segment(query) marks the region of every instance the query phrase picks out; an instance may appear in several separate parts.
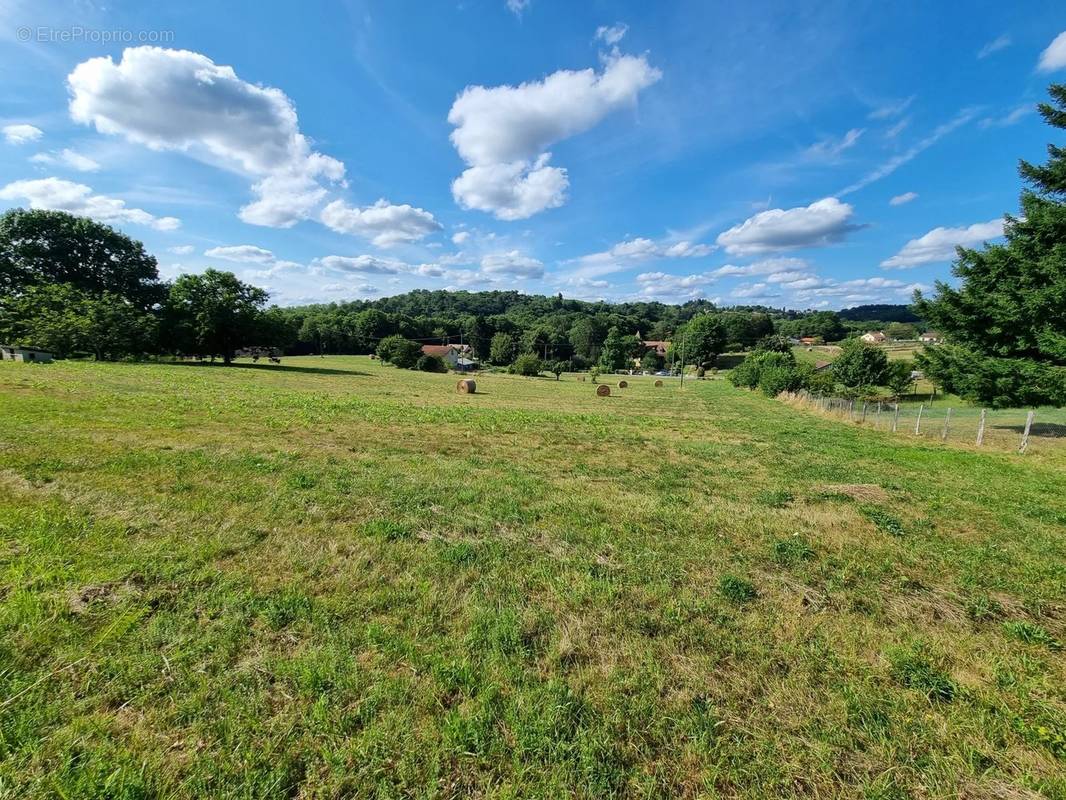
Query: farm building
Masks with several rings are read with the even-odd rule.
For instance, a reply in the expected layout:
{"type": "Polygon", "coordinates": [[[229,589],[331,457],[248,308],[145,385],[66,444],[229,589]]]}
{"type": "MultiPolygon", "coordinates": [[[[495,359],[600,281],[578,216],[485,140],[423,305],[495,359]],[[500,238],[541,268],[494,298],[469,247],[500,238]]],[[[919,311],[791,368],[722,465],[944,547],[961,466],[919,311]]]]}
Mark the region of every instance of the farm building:
{"type": "Polygon", "coordinates": [[[657,356],[661,358],[665,358],[671,344],[671,341],[651,340],[643,340],[639,331],[636,334],[638,339],[640,339],[643,346],[649,350],[654,350],[657,356]]]}
{"type": "Polygon", "coordinates": [[[883,331],[871,331],[864,334],[860,337],[862,341],[869,343],[876,344],[887,342],[887,337],[883,331]]]}
{"type": "Polygon", "coordinates": [[[449,345],[423,345],[421,349],[423,354],[440,358],[450,369],[468,370],[477,366],[473,358],[472,348],[468,345],[447,344],[449,345]]]}
{"type": "Polygon", "coordinates": [[[0,345],[0,352],[2,352],[2,359],[7,360],[23,362],[50,363],[53,359],[52,353],[34,348],[0,345]]]}
{"type": "Polygon", "coordinates": [[[920,336],[919,340],[924,343],[937,343],[941,342],[943,337],[939,332],[933,331],[927,331],[920,336]]]}

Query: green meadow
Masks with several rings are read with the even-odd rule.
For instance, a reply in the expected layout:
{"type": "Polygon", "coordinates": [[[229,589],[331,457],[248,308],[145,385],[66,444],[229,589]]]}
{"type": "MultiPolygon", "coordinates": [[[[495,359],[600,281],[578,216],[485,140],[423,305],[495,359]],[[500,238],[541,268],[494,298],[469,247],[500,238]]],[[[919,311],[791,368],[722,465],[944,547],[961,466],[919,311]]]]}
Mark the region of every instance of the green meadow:
{"type": "Polygon", "coordinates": [[[602,399],[589,381],[484,374],[474,396],[455,393],[455,376],[400,371],[363,357],[286,358],[281,366],[57,362],[48,366],[0,363],[0,798],[653,797],[1066,798],[1066,447],[1036,447],[1024,456],[883,433],[808,413],[715,379],[656,387],[644,377],[602,399]]]}

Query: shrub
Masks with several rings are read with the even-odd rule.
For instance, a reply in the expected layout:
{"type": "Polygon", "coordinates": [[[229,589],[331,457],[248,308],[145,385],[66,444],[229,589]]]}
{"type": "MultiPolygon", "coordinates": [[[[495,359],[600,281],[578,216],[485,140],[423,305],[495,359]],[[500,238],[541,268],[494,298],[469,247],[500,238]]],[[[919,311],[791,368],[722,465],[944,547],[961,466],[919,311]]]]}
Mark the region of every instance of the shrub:
{"type": "Polygon", "coordinates": [[[445,373],[447,369],[443,361],[439,357],[423,354],[417,361],[415,365],[415,369],[425,372],[440,373],[445,373]]]}
{"type": "Polygon", "coordinates": [[[866,344],[856,337],[844,343],[841,355],[833,362],[833,370],[836,380],[849,389],[860,391],[865,388],[882,385],[886,377],[888,362],[886,353],[883,349],[866,344]]]}
{"type": "Polygon", "coordinates": [[[752,356],[747,359],[732,369],[729,374],[729,381],[735,386],[744,388],[753,389],[758,386],[759,376],[759,368],[755,356],[752,356]]]}
{"type": "Polygon", "coordinates": [[[421,346],[416,342],[405,338],[399,335],[392,335],[381,340],[376,350],[376,354],[381,360],[402,368],[410,369],[415,367],[421,353],[421,346]]]}
{"type": "Polygon", "coordinates": [[[805,386],[805,373],[796,363],[794,355],[790,352],[764,351],[757,351],[731,371],[729,378],[734,385],[751,389],[760,388],[766,395],[775,396],[783,391],[797,391],[805,386]]]}
{"type": "Polygon", "coordinates": [[[537,376],[541,373],[543,366],[541,359],[534,354],[530,353],[519,355],[511,366],[510,371],[515,374],[527,376],[537,376]]]}
{"type": "MultiPolygon", "coordinates": [[[[765,363],[760,371],[759,380],[759,387],[766,395],[774,397],[783,392],[792,392],[803,388],[803,379],[795,363],[765,363]]],[[[783,356],[784,354],[774,353],[770,355],[783,356]]]]}
{"type": "Polygon", "coordinates": [[[815,394],[828,395],[833,393],[836,388],[836,383],[833,375],[829,372],[817,372],[813,368],[808,366],[806,370],[800,370],[803,372],[804,388],[815,394]]]}

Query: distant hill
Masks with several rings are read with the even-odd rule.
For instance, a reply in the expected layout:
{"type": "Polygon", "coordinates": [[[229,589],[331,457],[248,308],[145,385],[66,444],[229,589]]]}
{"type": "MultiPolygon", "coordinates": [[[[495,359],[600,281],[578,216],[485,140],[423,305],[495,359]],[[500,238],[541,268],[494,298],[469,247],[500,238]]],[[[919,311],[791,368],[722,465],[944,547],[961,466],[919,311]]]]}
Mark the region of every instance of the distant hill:
{"type": "Polygon", "coordinates": [[[910,306],[905,304],[867,304],[841,310],[838,315],[843,319],[860,322],[869,321],[915,323],[922,320],[913,313],[910,306]]]}

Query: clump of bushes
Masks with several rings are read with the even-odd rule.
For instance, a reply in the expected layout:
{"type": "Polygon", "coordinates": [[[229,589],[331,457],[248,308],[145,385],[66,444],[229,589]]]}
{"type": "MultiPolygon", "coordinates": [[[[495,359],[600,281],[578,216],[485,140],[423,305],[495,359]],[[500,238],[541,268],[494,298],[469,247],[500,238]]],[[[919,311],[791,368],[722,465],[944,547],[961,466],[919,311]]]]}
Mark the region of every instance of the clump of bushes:
{"type": "Polygon", "coordinates": [[[423,354],[417,361],[414,368],[419,371],[437,373],[445,373],[447,368],[442,360],[437,356],[423,354]]]}
{"type": "Polygon", "coordinates": [[[510,371],[515,374],[534,377],[540,374],[544,368],[542,360],[534,354],[530,353],[526,353],[517,357],[511,366],[510,371]]]}
{"type": "Polygon", "coordinates": [[[379,359],[400,368],[410,369],[415,368],[421,355],[421,345],[417,342],[405,338],[397,334],[386,337],[379,342],[376,353],[379,359]]]}
{"type": "Polygon", "coordinates": [[[797,364],[795,357],[790,351],[786,352],[763,350],[757,350],[729,373],[729,379],[734,385],[750,389],[759,389],[769,396],[775,396],[783,392],[794,392],[806,387],[810,376],[813,371],[806,365],[797,364]]]}

